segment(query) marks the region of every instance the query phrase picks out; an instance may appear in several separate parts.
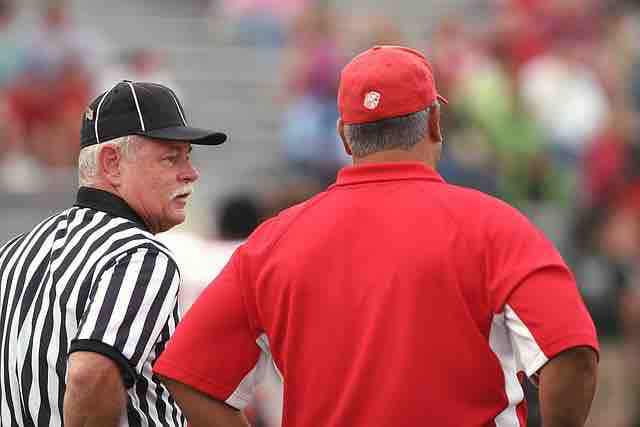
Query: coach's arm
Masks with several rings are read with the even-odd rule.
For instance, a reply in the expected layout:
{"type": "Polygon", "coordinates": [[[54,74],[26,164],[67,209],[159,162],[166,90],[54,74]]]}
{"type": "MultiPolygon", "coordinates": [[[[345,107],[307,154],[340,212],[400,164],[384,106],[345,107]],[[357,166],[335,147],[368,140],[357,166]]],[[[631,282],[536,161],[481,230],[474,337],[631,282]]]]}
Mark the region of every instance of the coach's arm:
{"type": "Polygon", "coordinates": [[[597,375],[597,354],[591,347],[575,347],[560,353],[546,363],[540,371],[539,382],[539,393],[540,407],[543,427],[583,427],[586,421],[595,392],[597,375]]]}
{"type": "Polygon", "coordinates": [[[161,380],[167,387],[175,399],[187,418],[190,427],[251,427],[242,413],[242,412],[222,402],[212,398],[184,384],[160,375],[161,380]]]}
{"type": "Polygon", "coordinates": [[[63,411],[65,427],[114,427],[118,426],[126,408],[127,396],[120,369],[114,361],[100,353],[77,351],[69,355],[67,368],[68,372],[63,411]]]}

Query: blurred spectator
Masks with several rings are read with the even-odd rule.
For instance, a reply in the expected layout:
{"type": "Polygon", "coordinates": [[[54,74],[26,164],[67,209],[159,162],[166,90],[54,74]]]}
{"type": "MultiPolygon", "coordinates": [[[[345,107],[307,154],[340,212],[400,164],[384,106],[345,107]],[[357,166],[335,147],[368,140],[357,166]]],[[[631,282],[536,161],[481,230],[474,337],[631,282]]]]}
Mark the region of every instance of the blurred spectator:
{"type": "Polygon", "coordinates": [[[296,18],[304,9],[309,2],[305,0],[218,0],[212,4],[215,18],[213,25],[222,29],[214,28],[215,31],[221,31],[225,33],[227,38],[236,43],[265,46],[280,46],[285,42],[287,29],[292,20],[296,18]]]}
{"type": "Polygon", "coordinates": [[[495,154],[495,169],[500,177],[497,183],[497,195],[522,208],[529,202],[539,203],[559,200],[563,195],[563,178],[553,168],[549,167],[543,135],[529,114],[524,108],[509,71],[499,59],[488,56],[483,59],[477,58],[472,69],[459,77],[455,92],[456,108],[467,116],[469,122],[482,129],[495,154]]]}
{"type": "Polygon", "coordinates": [[[632,144],[637,143],[636,131],[638,127],[635,122],[636,117],[622,105],[619,105],[609,113],[606,126],[601,129],[587,149],[583,163],[585,202],[590,209],[599,209],[606,208],[611,196],[619,190],[632,172],[632,167],[629,163],[632,148],[632,144]]]}
{"type": "Polygon", "coordinates": [[[19,137],[23,142],[25,152],[32,156],[46,167],[68,167],[75,163],[79,149],[77,136],[80,128],[80,118],[86,104],[92,93],[92,87],[88,72],[83,66],[82,62],[73,57],[68,57],[60,65],[60,73],[54,80],[42,74],[43,70],[29,68],[21,74],[9,91],[8,98],[12,116],[18,127],[19,137]]]}
{"type": "Polygon", "coordinates": [[[640,113],[640,59],[639,57],[633,67],[631,74],[631,84],[630,82],[632,97],[633,107],[636,112],[640,113]]]}
{"type": "Polygon", "coordinates": [[[20,59],[18,38],[15,33],[13,24],[14,20],[14,10],[15,6],[13,2],[9,0],[0,0],[0,162],[9,156],[14,152],[19,141],[16,127],[11,112],[7,93],[9,85],[15,77],[19,64],[20,59]]]}
{"type": "Polygon", "coordinates": [[[316,179],[325,185],[334,181],[338,169],[349,161],[344,152],[336,131],[336,123],[338,116],[336,103],[338,76],[343,60],[334,26],[332,12],[328,9],[319,7],[307,10],[297,20],[290,38],[291,42],[289,60],[285,67],[285,79],[287,83],[289,101],[284,115],[283,132],[284,156],[294,171],[316,179]]]}
{"type": "Polygon", "coordinates": [[[499,171],[496,164],[496,153],[489,141],[486,133],[477,127],[458,128],[444,124],[444,128],[448,129],[444,149],[446,153],[439,164],[438,170],[447,181],[453,184],[469,187],[497,196],[499,192],[499,171]]]}
{"type": "Polygon", "coordinates": [[[584,51],[580,46],[565,43],[554,46],[551,52],[533,60],[523,67],[518,81],[525,105],[542,129],[559,164],[572,165],[582,156],[585,146],[604,125],[609,107],[607,96],[601,83],[591,69],[586,65],[581,57],[584,51]]]}
{"type": "Polygon", "coordinates": [[[473,39],[473,35],[469,33],[462,16],[454,15],[445,18],[436,27],[425,49],[432,61],[435,73],[438,79],[440,91],[448,97],[450,101],[455,102],[456,89],[465,75],[472,71],[477,61],[481,61],[482,55],[476,43],[473,39]]]}
{"type": "Polygon", "coordinates": [[[602,21],[601,6],[603,2],[600,0],[551,0],[549,1],[540,1],[539,4],[537,17],[548,25],[549,36],[556,41],[560,41],[574,45],[579,45],[592,42],[602,36],[601,31],[602,21]]]}
{"type": "Polygon", "coordinates": [[[217,225],[218,235],[221,240],[228,241],[241,241],[247,238],[259,224],[263,218],[263,212],[255,197],[249,195],[237,194],[226,199],[222,205],[218,217],[217,225]]]}
{"type": "Polygon", "coordinates": [[[13,27],[15,3],[11,0],[0,0],[0,93],[0,98],[5,88],[11,81],[19,67],[20,59],[20,48],[18,38],[13,27]]]}
{"type": "Polygon", "coordinates": [[[148,47],[142,47],[123,51],[118,55],[117,59],[110,64],[101,75],[101,80],[98,84],[96,92],[100,92],[108,90],[116,83],[124,79],[133,81],[152,82],[156,82],[171,87],[181,100],[184,96],[180,88],[174,81],[173,73],[167,61],[167,55],[162,50],[148,47]]]}
{"type": "Polygon", "coordinates": [[[54,190],[59,183],[61,187],[66,186],[69,167],[76,162],[79,148],[77,143],[81,116],[84,108],[93,92],[94,76],[102,63],[100,59],[107,50],[100,38],[92,31],[80,31],[71,23],[69,0],[49,0],[38,6],[42,12],[38,25],[25,40],[20,55],[19,67],[10,82],[4,88],[4,116],[11,125],[12,145],[11,166],[18,165],[29,178],[23,187],[35,189],[45,186],[54,190]],[[39,174],[47,182],[37,182],[39,174]],[[58,182],[57,176],[65,177],[64,182],[58,182]],[[28,171],[35,168],[41,169],[28,171]]]}
{"type": "Polygon", "coordinates": [[[66,69],[69,62],[81,63],[91,74],[97,74],[106,62],[110,48],[107,41],[95,31],[77,27],[71,18],[71,9],[70,0],[44,0],[42,6],[42,14],[40,18],[39,26],[32,31],[32,35],[26,46],[24,61],[27,68],[34,73],[45,79],[54,80],[59,79],[66,69]]]}
{"type": "Polygon", "coordinates": [[[379,14],[373,14],[361,18],[355,19],[350,30],[353,34],[349,37],[353,40],[344,40],[347,55],[354,55],[367,49],[375,45],[400,45],[405,42],[405,38],[401,29],[390,17],[379,14]]]}
{"type": "Polygon", "coordinates": [[[223,201],[215,216],[216,227],[217,231],[211,235],[199,236],[184,230],[174,230],[158,235],[159,239],[171,249],[175,255],[181,272],[182,281],[180,304],[185,313],[202,291],[216,276],[225,264],[231,255],[242,242],[259,224],[264,219],[262,204],[254,195],[237,194],[231,196],[223,201]]]}
{"type": "Polygon", "coordinates": [[[625,376],[624,381],[628,382],[630,391],[629,395],[624,397],[630,405],[631,411],[629,418],[631,427],[640,427],[640,314],[640,275],[637,270],[633,276],[630,286],[624,292],[621,299],[620,314],[622,322],[622,327],[625,340],[623,343],[624,348],[625,376]]]}
{"type": "Polygon", "coordinates": [[[584,198],[576,236],[576,248],[579,256],[576,260],[576,271],[584,298],[598,328],[602,346],[599,389],[594,400],[591,426],[606,425],[630,427],[633,420],[640,421],[639,414],[634,412],[640,390],[637,376],[631,374],[637,369],[636,364],[629,355],[629,342],[633,342],[634,333],[624,326],[629,323],[630,303],[637,300],[631,297],[636,264],[640,253],[640,140],[637,136],[637,124],[623,103],[618,103],[610,114],[607,125],[589,148],[584,163],[584,198]]]}
{"type": "Polygon", "coordinates": [[[502,59],[511,75],[517,76],[523,66],[536,57],[547,52],[551,43],[549,35],[545,31],[545,23],[539,19],[538,13],[531,2],[515,1],[511,3],[506,3],[501,7],[497,7],[495,30],[491,35],[492,48],[496,56],[502,59]]]}

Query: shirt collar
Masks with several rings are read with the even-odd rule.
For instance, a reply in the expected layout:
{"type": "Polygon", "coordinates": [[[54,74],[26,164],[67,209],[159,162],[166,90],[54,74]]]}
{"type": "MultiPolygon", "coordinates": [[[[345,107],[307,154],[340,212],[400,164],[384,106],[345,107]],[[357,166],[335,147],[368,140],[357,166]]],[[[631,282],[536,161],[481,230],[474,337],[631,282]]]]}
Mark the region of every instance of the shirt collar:
{"type": "Polygon", "coordinates": [[[338,172],[336,183],[331,187],[371,182],[375,182],[405,180],[423,180],[444,183],[444,179],[434,170],[423,163],[417,162],[390,162],[386,163],[381,163],[351,166],[345,167],[338,172]]]}
{"type": "Polygon", "coordinates": [[[144,230],[150,231],[140,216],[121,198],[110,192],[88,187],[80,187],[78,191],[75,206],[77,207],[88,208],[105,212],[113,216],[127,219],[136,223],[144,230]]]}

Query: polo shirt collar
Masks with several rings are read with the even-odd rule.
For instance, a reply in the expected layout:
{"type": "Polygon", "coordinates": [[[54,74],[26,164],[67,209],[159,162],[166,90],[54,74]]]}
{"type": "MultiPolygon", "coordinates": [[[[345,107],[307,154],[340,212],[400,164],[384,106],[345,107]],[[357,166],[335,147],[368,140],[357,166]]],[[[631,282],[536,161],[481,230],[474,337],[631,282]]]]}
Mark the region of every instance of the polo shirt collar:
{"type": "Polygon", "coordinates": [[[102,211],[113,216],[127,219],[138,224],[143,230],[150,231],[140,216],[121,198],[109,192],[84,186],[79,188],[74,206],[102,211]]]}
{"type": "Polygon", "coordinates": [[[345,167],[339,171],[336,182],[332,187],[346,185],[373,182],[405,180],[421,180],[444,183],[444,179],[434,170],[423,163],[417,162],[390,162],[386,163],[381,163],[351,166],[345,167]]]}

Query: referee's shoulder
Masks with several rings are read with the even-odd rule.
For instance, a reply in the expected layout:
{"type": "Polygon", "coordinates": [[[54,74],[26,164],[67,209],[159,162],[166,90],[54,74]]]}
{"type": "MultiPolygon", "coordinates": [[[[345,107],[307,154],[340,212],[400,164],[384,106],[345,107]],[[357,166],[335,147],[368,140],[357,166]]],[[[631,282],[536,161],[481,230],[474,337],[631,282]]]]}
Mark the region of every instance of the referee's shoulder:
{"type": "Polygon", "coordinates": [[[142,228],[134,222],[128,221],[131,225],[131,230],[135,232],[119,245],[113,245],[112,249],[106,256],[106,266],[112,265],[125,257],[130,257],[137,253],[142,252],[157,259],[166,259],[166,268],[174,269],[179,273],[178,264],[174,254],[169,247],[162,242],[152,233],[142,228]]]}
{"type": "Polygon", "coordinates": [[[43,219],[29,230],[21,233],[12,237],[8,240],[0,243],[0,256],[10,249],[19,245],[26,240],[30,240],[33,235],[45,232],[49,228],[65,218],[71,210],[71,208],[58,212],[43,219]]]}

